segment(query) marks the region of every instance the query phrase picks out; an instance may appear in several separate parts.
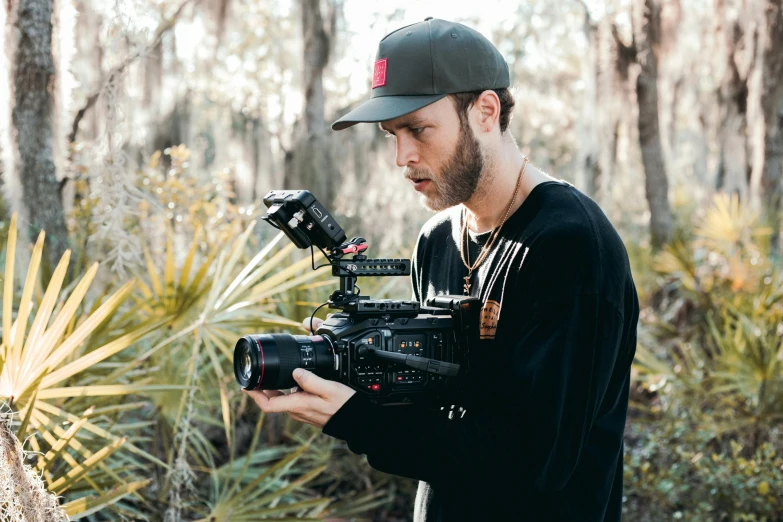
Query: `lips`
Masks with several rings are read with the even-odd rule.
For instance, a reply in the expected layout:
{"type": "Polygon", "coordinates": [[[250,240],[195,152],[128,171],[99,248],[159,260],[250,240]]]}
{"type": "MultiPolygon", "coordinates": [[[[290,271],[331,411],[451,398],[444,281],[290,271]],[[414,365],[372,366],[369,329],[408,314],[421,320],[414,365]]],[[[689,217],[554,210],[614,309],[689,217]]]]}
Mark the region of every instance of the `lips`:
{"type": "Polygon", "coordinates": [[[415,190],[419,191],[424,189],[430,182],[432,180],[428,179],[422,179],[424,178],[420,179],[411,179],[412,184],[413,183],[415,190]]]}

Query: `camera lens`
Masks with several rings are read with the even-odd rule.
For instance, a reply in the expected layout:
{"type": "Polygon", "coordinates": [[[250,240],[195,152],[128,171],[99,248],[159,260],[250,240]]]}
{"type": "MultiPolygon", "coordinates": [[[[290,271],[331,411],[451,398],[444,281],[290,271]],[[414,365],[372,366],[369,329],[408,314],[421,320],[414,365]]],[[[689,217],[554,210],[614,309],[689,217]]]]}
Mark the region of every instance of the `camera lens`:
{"type": "Polygon", "coordinates": [[[246,345],[242,347],[242,351],[241,374],[244,379],[250,379],[252,372],[252,365],[249,347],[246,345]]]}
{"type": "Polygon", "coordinates": [[[292,376],[293,369],[304,368],[324,378],[331,379],[335,374],[335,353],[329,340],[321,336],[305,336],[285,334],[261,334],[245,336],[238,340],[234,352],[234,372],[237,381],[243,389],[279,389],[290,388],[297,385],[292,376]]]}

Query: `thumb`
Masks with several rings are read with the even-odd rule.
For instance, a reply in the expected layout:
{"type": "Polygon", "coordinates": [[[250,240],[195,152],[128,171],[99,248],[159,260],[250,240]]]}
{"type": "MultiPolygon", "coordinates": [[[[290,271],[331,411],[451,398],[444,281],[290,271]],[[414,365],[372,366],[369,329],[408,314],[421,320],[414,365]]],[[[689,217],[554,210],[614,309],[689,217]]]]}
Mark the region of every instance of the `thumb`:
{"type": "Polygon", "coordinates": [[[330,387],[333,383],[320,377],[317,375],[307,370],[300,368],[298,368],[293,371],[293,376],[300,388],[309,393],[320,396],[323,396],[328,393],[330,387]]]}
{"type": "MultiPolygon", "coordinates": [[[[302,325],[305,330],[308,334],[311,332],[311,321],[309,316],[303,320],[302,325]]],[[[321,325],[323,321],[317,317],[312,320],[312,331],[317,330],[321,325]]]]}
{"type": "MultiPolygon", "coordinates": [[[[317,330],[323,324],[324,320],[316,317],[312,319],[312,331],[317,330]]],[[[308,333],[311,332],[311,317],[306,317],[302,322],[302,326],[308,333]]],[[[331,318],[334,314],[329,312],[326,317],[327,319],[331,318]]]]}

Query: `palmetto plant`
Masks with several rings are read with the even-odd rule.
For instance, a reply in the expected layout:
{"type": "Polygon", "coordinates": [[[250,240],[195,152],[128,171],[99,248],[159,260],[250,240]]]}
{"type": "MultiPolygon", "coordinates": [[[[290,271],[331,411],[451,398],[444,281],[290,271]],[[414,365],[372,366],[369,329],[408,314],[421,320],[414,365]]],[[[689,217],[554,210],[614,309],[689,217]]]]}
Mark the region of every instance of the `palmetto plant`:
{"type": "MultiPolygon", "coordinates": [[[[138,304],[127,317],[141,316],[152,322],[163,321],[169,333],[148,350],[109,375],[106,380],[121,379],[147,362],[156,369],[170,365],[170,361],[189,361],[195,352],[204,353],[203,364],[190,367],[189,373],[179,372],[179,383],[192,380],[192,372],[212,372],[212,377],[200,376],[200,380],[209,379],[217,391],[226,439],[230,442],[231,411],[229,387],[238,392],[230,366],[235,342],[244,333],[283,328],[289,331],[300,328],[300,322],[281,316],[277,311],[279,300],[285,298],[288,292],[321,275],[309,269],[311,262],[310,257],[291,263],[292,243],[274,252],[283,235],[279,234],[269,242],[241,268],[237,267],[247,249],[247,244],[256,223],[251,223],[243,233],[216,255],[214,249],[200,263],[197,258],[200,233],[196,234],[179,271],[175,267],[172,240],[167,243],[165,262],[161,271],[147,252],[147,273],[139,278],[140,293],[134,297],[138,304]]],[[[175,425],[182,413],[184,393],[157,393],[160,408],[175,425]]],[[[180,363],[180,370],[189,367],[180,363]]],[[[153,381],[161,376],[150,375],[153,381]]]]}
{"type": "Polygon", "coordinates": [[[313,438],[296,448],[277,447],[258,450],[258,442],[264,417],[262,413],[256,423],[252,439],[244,456],[239,459],[232,458],[224,466],[209,468],[210,491],[206,510],[201,511],[204,517],[197,522],[208,522],[212,520],[251,521],[273,517],[277,520],[319,520],[330,500],[301,490],[304,486],[322,473],[326,466],[323,462],[314,466],[301,467],[296,464],[309,449],[313,438]],[[280,515],[291,517],[280,519],[280,515]]]}
{"type": "Polygon", "coordinates": [[[676,324],[663,324],[656,337],[642,331],[635,365],[640,378],[647,381],[653,391],[668,385],[671,392],[665,397],[664,404],[674,411],[688,411],[690,419],[702,423],[718,434],[750,427],[762,431],[783,420],[783,280],[779,267],[768,256],[768,229],[757,223],[758,214],[739,204],[735,196],[717,195],[713,205],[701,220],[691,245],[681,243],[670,246],[657,260],[658,273],[674,281],[678,288],[678,303],[690,301],[689,313],[676,324]],[[672,350],[664,354],[652,347],[661,340],[671,343],[672,350]]]}
{"type": "Polygon", "coordinates": [[[17,231],[15,215],[11,221],[6,248],[3,284],[2,347],[0,351],[0,397],[11,409],[19,411],[21,422],[16,433],[20,440],[27,440],[39,455],[36,468],[43,476],[47,489],[59,495],[78,490],[83,483],[100,494],[80,499],[64,508],[74,519],[106,506],[144,486],[147,482],[134,479],[131,465],[122,473],[112,470],[108,460],[121,446],[152,461],[158,460],[123,437],[116,436],[95,420],[117,412],[117,405],[84,411],[70,409],[69,400],[79,396],[106,401],[105,397],[172,388],[155,385],[79,385],[80,373],[126,348],[159,326],[156,322],[141,324],[97,346],[85,342],[98,326],[120,306],[130,293],[133,282],[126,283],[88,314],[81,314],[84,298],[97,270],[97,263],[71,288],[62,289],[71,252],[66,252],[54,271],[50,281],[42,296],[36,290],[43,248],[44,232],[34,246],[21,295],[16,302],[14,291],[14,278],[17,231]]]}
{"type": "Polygon", "coordinates": [[[345,519],[361,514],[390,501],[383,490],[355,495],[349,499],[336,502],[308,490],[307,486],[318,482],[339,480],[324,473],[333,457],[331,442],[319,446],[315,444],[318,432],[309,426],[304,426],[297,432],[289,435],[300,444],[292,447],[258,447],[259,437],[265,415],[261,414],[256,423],[251,440],[243,457],[236,459],[232,455],[227,463],[219,467],[208,467],[210,487],[209,498],[205,509],[199,511],[205,516],[195,522],[226,521],[237,522],[259,520],[269,518],[286,521],[303,520],[320,520],[325,516],[345,519]]]}
{"type": "Polygon", "coordinates": [[[655,268],[659,274],[673,278],[684,296],[702,305],[708,306],[714,293],[754,292],[760,290],[771,270],[768,255],[770,228],[758,223],[759,214],[746,206],[741,205],[736,195],[716,194],[710,207],[697,225],[694,236],[690,242],[678,241],[666,248],[656,259],[655,268]]]}
{"type": "MultiPolygon", "coordinates": [[[[179,383],[183,389],[152,392],[148,394],[160,413],[155,422],[155,432],[149,436],[162,446],[163,454],[159,455],[174,472],[166,475],[153,503],[168,502],[167,514],[172,520],[192,510],[193,493],[186,488],[193,470],[209,470],[213,482],[222,483],[220,468],[214,468],[220,453],[209,439],[204,429],[220,426],[232,454],[251,454],[254,450],[235,446],[236,396],[244,397],[235,383],[231,366],[235,341],[245,333],[276,329],[297,333],[301,323],[278,313],[281,305],[290,299],[291,291],[302,287],[323,274],[310,269],[312,260],[308,257],[292,262],[293,244],[278,248],[281,233],[245,262],[254,222],[229,245],[200,253],[201,236],[197,231],[186,254],[178,267],[172,239],[168,240],[159,266],[150,252],[144,253],[148,263],[144,274],[138,274],[138,293],[132,295],[136,305],[114,321],[114,325],[126,325],[138,320],[165,321],[167,327],[151,338],[148,348],[140,350],[103,378],[101,382],[124,381],[131,375],[148,383],[179,383]],[[217,423],[213,413],[216,407],[222,422],[217,423]]],[[[285,487],[277,475],[266,476],[250,488],[265,491],[264,495],[248,495],[259,501],[250,503],[256,520],[267,512],[283,513],[277,503],[299,497],[304,478],[318,475],[312,467],[285,487]]],[[[210,498],[219,520],[225,520],[221,506],[231,505],[230,496],[246,490],[247,484],[239,488],[239,483],[264,472],[251,465],[228,489],[211,491],[210,498]]],[[[272,450],[287,454],[292,448],[266,448],[266,454],[272,450]]],[[[328,503],[322,498],[311,505],[328,503]]]]}
{"type": "Polygon", "coordinates": [[[199,232],[182,260],[178,262],[170,239],[160,265],[148,251],[146,270],[116,289],[87,293],[99,267],[95,263],[71,284],[65,285],[70,253],[65,254],[43,289],[39,274],[44,238],[43,232],[32,250],[22,291],[15,293],[16,218],[9,229],[3,283],[2,348],[0,352],[0,397],[17,415],[15,435],[30,450],[32,472],[40,474],[47,491],[66,498],[62,510],[74,519],[93,517],[99,510],[101,519],[158,517],[164,511],[175,520],[216,516],[215,520],[253,520],[283,516],[321,518],[330,502],[306,486],[321,476],[329,451],[313,451],[312,439],[286,447],[258,447],[260,420],[250,445],[237,433],[237,402],[247,402],[234,381],[231,365],[235,340],[245,333],[274,329],[296,332],[301,324],[283,311],[294,306],[293,290],[320,285],[316,279],[325,272],[311,271],[311,258],[293,259],[293,244],[280,248],[281,233],[254,255],[248,255],[253,224],[231,242],[201,251],[199,232]],[[188,491],[186,477],[206,474],[208,481],[195,481],[188,491]]]}

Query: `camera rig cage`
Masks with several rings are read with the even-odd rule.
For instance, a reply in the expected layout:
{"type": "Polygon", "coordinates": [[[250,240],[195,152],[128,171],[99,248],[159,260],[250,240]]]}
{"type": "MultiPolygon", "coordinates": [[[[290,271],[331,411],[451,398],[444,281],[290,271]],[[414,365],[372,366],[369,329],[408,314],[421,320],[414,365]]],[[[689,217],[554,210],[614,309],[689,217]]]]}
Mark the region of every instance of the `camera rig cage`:
{"type": "MultiPolygon", "coordinates": [[[[304,190],[272,190],[262,199],[268,210],[262,219],[281,231],[300,249],[310,248],[313,259],[312,266],[314,270],[331,265],[333,276],[339,277],[340,287],[331,294],[328,301],[314,310],[311,316],[311,334],[316,334],[312,329],[312,320],[318,310],[325,305],[356,315],[405,317],[412,318],[422,312],[438,315],[450,314],[453,318],[455,331],[465,332],[469,336],[475,335],[467,302],[477,301],[477,298],[443,295],[428,299],[426,308],[414,301],[386,300],[373,300],[366,296],[361,296],[356,281],[359,276],[406,276],[411,274],[411,262],[407,259],[368,259],[364,253],[369,248],[363,237],[354,237],[347,241],[345,232],[333,217],[311,192],[304,190]],[[315,267],[313,247],[318,247],[329,263],[315,267]]],[[[383,361],[400,364],[443,377],[457,377],[460,373],[460,364],[366,347],[362,355],[372,356],[383,361]]]]}
{"type": "MultiPolygon", "coordinates": [[[[330,307],[352,312],[377,313],[384,310],[389,302],[384,300],[374,301],[356,291],[356,284],[358,276],[408,276],[411,271],[411,264],[409,259],[368,259],[364,253],[369,247],[363,237],[354,237],[346,241],[346,234],[337,222],[308,190],[291,190],[289,191],[272,191],[265,196],[263,201],[269,210],[262,219],[283,232],[299,249],[318,247],[329,262],[328,265],[313,266],[314,270],[326,266],[332,266],[332,275],[340,279],[340,288],[332,293],[327,303],[330,307]]],[[[421,310],[419,304],[411,301],[394,301],[398,305],[387,311],[393,313],[417,313],[421,310]]]]}

